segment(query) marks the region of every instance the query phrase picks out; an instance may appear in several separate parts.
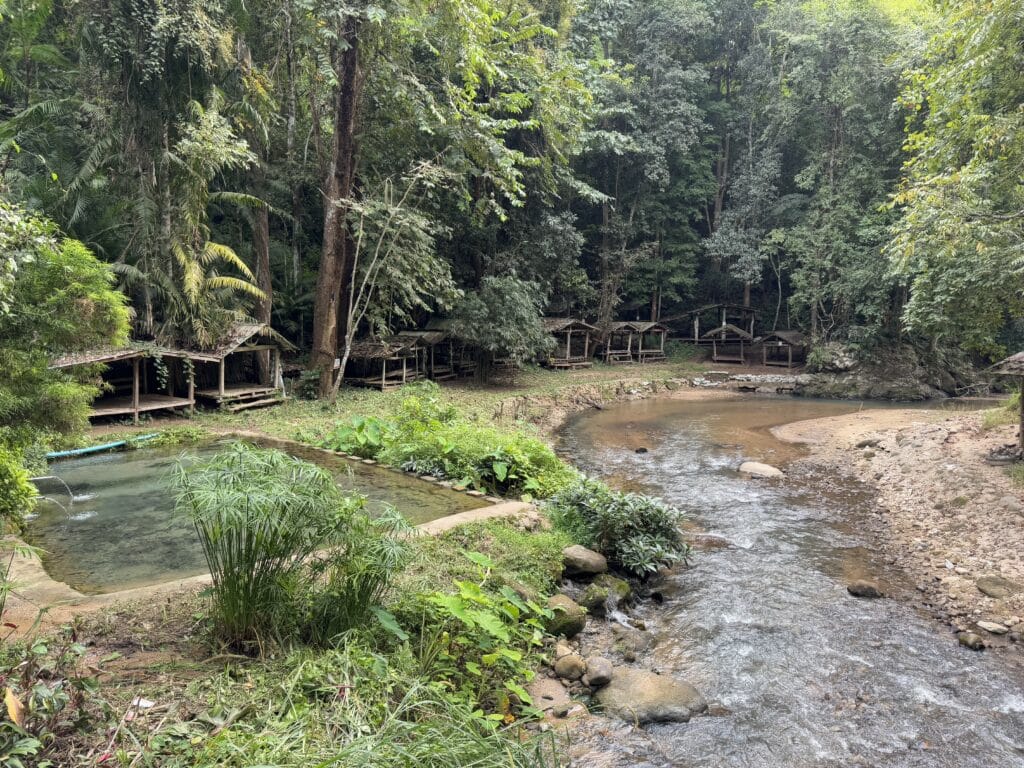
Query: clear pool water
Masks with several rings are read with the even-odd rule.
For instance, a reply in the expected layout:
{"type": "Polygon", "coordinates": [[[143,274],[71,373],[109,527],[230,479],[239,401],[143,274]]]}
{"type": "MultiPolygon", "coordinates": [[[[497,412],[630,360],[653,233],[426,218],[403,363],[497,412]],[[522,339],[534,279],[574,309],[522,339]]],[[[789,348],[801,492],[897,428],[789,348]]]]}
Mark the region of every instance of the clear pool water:
{"type": "MultiPolygon", "coordinates": [[[[52,463],[49,471],[57,478],[38,482],[43,498],[26,534],[31,543],[44,549],[43,562],[48,574],[83,593],[98,594],[202,574],[207,568],[191,522],[174,512],[174,500],[166,482],[177,459],[213,454],[222,444],[214,443],[184,450],[151,448],[128,452],[99,454],[52,463]]],[[[315,451],[291,451],[331,470],[340,486],[366,495],[370,511],[392,505],[414,525],[487,504],[481,501],[380,467],[365,465],[315,451]]]]}

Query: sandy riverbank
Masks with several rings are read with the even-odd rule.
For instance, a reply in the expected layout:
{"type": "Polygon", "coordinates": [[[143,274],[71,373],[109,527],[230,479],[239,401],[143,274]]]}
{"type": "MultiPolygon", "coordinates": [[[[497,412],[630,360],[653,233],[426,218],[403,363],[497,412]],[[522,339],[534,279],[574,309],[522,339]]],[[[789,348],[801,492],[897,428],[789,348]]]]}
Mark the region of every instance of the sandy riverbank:
{"type": "Polygon", "coordinates": [[[989,465],[984,458],[995,447],[1015,441],[1013,426],[982,430],[982,414],[909,410],[870,410],[842,416],[798,422],[775,428],[773,434],[784,441],[803,444],[811,448],[811,455],[801,461],[816,471],[851,476],[876,490],[879,522],[878,544],[890,562],[907,572],[915,583],[921,604],[941,619],[962,630],[977,631],[988,643],[999,644],[1021,637],[1024,613],[1024,495],[1002,467],[989,465]],[[977,629],[978,622],[993,622],[996,633],[977,629]]]}

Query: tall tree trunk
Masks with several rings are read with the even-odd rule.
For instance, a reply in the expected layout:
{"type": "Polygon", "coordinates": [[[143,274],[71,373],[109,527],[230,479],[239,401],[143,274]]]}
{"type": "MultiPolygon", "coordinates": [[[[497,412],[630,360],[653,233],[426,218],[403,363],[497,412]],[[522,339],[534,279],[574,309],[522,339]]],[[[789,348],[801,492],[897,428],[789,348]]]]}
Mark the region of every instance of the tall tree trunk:
{"type": "Polygon", "coordinates": [[[334,126],[330,166],[325,185],[323,249],[317,282],[313,320],[313,368],[319,371],[319,389],[321,397],[329,397],[332,393],[334,361],[337,353],[339,336],[345,332],[344,320],[347,316],[348,285],[352,278],[352,252],[347,221],[348,204],[353,188],[357,147],[356,135],[357,111],[363,78],[360,71],[358,42],[359,20],[348,17],[343,23],[339,45],[332,54],[333,65],[339,81],[334,100],[334,126]]]}
{"type": "MultiPolygon", "coordinates": [[[[270,260],[269,207],[261,204],[254,212],[252,223],[252,230],[256,282],[263,295],[257,302],[255,309],[255,319],[267,325],[271,325],[273,294],[270,260]]],[[[274,385],[269,351],[262,351],[257,354],[260,383],[274,385]]]]}

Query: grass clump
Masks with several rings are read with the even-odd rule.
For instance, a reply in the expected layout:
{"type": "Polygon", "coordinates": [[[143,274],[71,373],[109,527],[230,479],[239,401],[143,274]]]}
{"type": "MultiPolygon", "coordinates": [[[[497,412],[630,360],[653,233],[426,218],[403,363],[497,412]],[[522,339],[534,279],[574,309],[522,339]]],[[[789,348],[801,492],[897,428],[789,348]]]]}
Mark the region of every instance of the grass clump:
{"type": "Polygon", "coordinates": [[[557,457],[552,449],[539,439],[518,429],[504,430],[460,418],[456,408],[440,399],[438,386],[433,381],[406,388],[412,392],[402,402],[393,420],[359,416],[340,424],[318,443],[323,446],[419,473],[449,479],[461,485],[505,496],[547,497],[569,484],[575,478],[576,472],[557,457]]]}
{"type": "Polygon", "coordinates": [[[1006,403],[997,408],[990,409],[985,411],[982,418],[982,429],[989,430],[1003,426],[1015,425],[1019,422],[1021,392],[1014,392],[1006,403]]]}
{"type": "Polygon", "coordinates": [[[613,566],[641,578],[651,575],[663,566],[670,566],[688,556],[689,548],[683,540],[679,525],[683,518],[682,512],[646,495],[614,491],[600,481],[583,478],[552,497],[545,507],[554,525],[579,543],[604,554],[613,566]]]}
{"type": "Polygon", "coordinates": [[[175,474],[178,509],[187,513],[195,526],[212,576],[211,605],[216,633],[230,646],[243,650],[262,649],[268,641],[283,642],[305,635],[321,642],[363,620],[404,558],[404,545],[398,536],[405,525],[396,514],[372,521],[363,510],[363,499],[342,494],[326,470],[276,450],[260,449],[238,442],[210,459],[187,466],[179,465],[175,474]]]}

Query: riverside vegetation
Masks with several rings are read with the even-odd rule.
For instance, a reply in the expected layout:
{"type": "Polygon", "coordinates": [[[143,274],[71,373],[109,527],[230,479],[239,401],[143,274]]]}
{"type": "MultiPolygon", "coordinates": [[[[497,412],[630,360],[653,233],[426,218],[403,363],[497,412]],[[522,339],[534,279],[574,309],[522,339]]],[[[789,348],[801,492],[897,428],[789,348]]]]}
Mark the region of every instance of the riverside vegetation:
{"type": "MultiPolygon", "coordinates": [[[[322,765],[555,766],[559,747],[550,735],[524,728],[541,713],[526,688],[551,647],[549,631],[558,617],[546,599],[558,589],[565,547],[576,540],[599,548],[624,571],[640,577],[686,556],[677,512],[636,494],[620,494],[566,466],[541,440],[515,429],[503,430],[466,421],[427,385],[406,394],[395,422],[367,418],[340,423],[319,440],[401,464],[495,491],[549,498],[551,527],[504,521],[471,524],[436,538],[413,538],[397,513],[370,519],[360,498],[342,495],[325,470],[277,451],[236,444],[210,459],[180,467],[174,478],[180,511],[193,519],[214,580],[202,595],[183,595],[156,617],[139,608],[129,610],[129,624],[150,626],[157,640],[139,644],[169,647],[165,669],[138,677],[118,671],[119,646],[88,622],[6,645],[1,666],[13,720],[4,727],[0,750],[10,765],[85,765],[101,757],[105,764],[180,766],[322,765]]],[[[134,630],[108,627],[116,638],[134,630]]]]}

